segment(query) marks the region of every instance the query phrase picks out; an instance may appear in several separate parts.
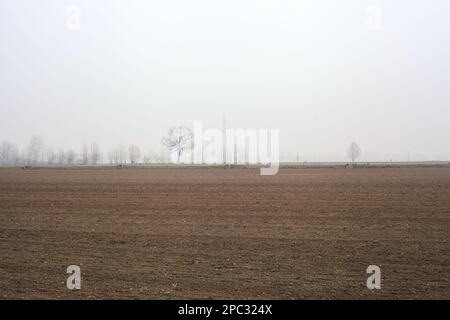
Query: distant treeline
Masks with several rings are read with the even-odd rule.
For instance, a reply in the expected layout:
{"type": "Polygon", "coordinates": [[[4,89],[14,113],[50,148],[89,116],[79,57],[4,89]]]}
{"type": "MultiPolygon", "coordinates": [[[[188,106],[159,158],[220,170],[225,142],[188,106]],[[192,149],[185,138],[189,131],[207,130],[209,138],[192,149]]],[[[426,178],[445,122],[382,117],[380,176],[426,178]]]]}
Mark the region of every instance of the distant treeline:
{"type": "Polygon", "coordinates": [[[166,163],[169,159],[167,152],[161,151],[158,153],[151,150],[143,153],[137,145],[132,144],[127,146],[121,145],[114,148],[103,154],[100,146],[96,143],[84,143],[79,150],[58,148],[58,149],[46,144],[41,137],[33,136],[26,147],[20,148],[11,142],[5,141],[0,141],[0,165],[4,166],[45,165],[73,165],[78,164],[83,165],[112,164],[116,165],[131,164],[137,164],[166,163]]]}

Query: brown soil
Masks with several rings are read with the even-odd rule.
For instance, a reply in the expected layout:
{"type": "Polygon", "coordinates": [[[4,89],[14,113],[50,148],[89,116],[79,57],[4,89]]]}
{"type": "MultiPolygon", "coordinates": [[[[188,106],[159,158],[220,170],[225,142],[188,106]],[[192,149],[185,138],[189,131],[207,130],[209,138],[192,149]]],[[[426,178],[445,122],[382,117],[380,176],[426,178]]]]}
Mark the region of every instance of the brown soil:
{"type": "Polygon", "coordinates": [[[131,298],[170,299],[193,298],[273,299],[330,298],[450,298],[450,168],[415,168],[375,169],[282,169],[277,176],[260,176],[256,169],[66,169],[38,170],[0,169],[0,298],[131,298]],[[66,267],[71,264],[80,265],[82,272],[82,288],[78,292],[66,289],[66,267]],[[380,266],[382,273],[382,289],[371,291],[366,288],[366,267],[372,264],[380,266]]]}

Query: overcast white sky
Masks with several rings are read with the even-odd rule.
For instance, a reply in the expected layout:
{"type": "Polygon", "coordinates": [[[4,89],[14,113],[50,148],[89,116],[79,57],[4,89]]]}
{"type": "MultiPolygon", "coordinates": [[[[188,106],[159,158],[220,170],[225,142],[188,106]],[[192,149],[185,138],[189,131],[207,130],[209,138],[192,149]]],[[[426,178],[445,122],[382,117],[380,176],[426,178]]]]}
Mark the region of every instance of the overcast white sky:
{"type": "Polygon", "coordinates": [[[282,159],[293,159],[298,150],[304,160],[342,160],[352,139],[357,141],[364,153],[363,160],[405,160],[409,150],[412,160],[450,160],[450,0],[371,0],[314,0],[309,1],[287,0],[158,0],[88,0],[84,1],[46,0],[0,0],[0,138],[25,146],[32,135],[38,135],[53,146],[79,149],[83,142],[98,142],[104,151],[118,144],[136,143],[144,149],[162,150],[161,139],[170,126],[182,124],[190,126],[195,119],[203,121],[205,127],[220,127],[225,114],[229,127],[248,128],[279,128],[282,159]],[[67,28],[69,5],[80,8],[80,29],[67,28]]]}

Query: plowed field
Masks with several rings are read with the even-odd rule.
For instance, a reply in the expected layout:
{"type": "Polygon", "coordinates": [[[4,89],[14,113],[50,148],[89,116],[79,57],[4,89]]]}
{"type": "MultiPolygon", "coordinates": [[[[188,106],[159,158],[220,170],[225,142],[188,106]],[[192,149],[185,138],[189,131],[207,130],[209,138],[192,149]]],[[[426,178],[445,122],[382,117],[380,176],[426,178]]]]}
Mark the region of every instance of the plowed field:
{"type": "Polygon", "coordinates": [[[0,298],[136,298],[140,299],[223,298],[244,299],[357,298],[450,298],[450,168],[406,168],[328,169],[281,169],[277,176],[260,176],[257,169],[140,168],[114,169],[41,169],[34,170],[0,169],[0,298]],[[66,267],[73,264],[80,266],[82,271],[81,290],[67,290],[66,285],[66,267]],[[366,269],[370,264],[381,267],[382,290],[368,290],[366,269]]]}

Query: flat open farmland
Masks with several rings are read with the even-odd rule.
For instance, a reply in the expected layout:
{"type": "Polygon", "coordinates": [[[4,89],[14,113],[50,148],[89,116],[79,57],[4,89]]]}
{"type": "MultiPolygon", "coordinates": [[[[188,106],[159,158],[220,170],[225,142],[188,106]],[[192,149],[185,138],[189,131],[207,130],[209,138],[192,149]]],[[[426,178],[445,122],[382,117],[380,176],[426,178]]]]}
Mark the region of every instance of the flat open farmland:
{"type": "Polygon", "coordinates": [[[157,298],[164,299],[197,298],[439,298],[450,299],[450,168],[405,168],[375,169],[281,169],[277,176],[260,176],[256,169],[118,169],[46,169],[32,170],[0,169],[0,298],[157,298]],[[66,267],[71,264],[80,265],[82,273],[82,289],[71,291],[66,288],[66,267]],[[381,267],[382,289],[370,291],[366,286],[366,267],[372,263],[381,267]]]}

